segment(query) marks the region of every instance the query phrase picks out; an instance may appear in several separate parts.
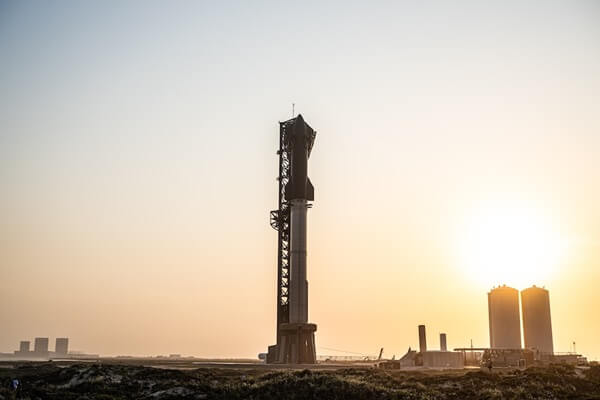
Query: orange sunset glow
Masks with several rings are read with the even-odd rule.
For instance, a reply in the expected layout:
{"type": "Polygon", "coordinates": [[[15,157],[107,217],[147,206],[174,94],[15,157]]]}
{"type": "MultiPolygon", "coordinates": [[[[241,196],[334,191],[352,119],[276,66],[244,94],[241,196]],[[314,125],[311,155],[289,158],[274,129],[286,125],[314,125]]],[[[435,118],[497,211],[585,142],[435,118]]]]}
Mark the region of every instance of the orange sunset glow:
{"type": "Polygon", "coordinates": [[[210,358],[255,358],[276,342],[278,234],[270,225],[270,211],[278,209],[279,123],[301,115],[316,132],[307,169],[315,194],[307,213],[307,240],[308,322],[318,324],[315,336],[316,356],[353,355],[397,357],[418,346],[417,326],[425,323],[432,348],[439,348],[439,333],[447,333],[448,348],[491,347],[487,292],[502,284],[521,290],[535,285],[549,290],[554,350],[560,352],[578,351],[591,361],[600,359],[600,98],[600,5],[588,1],[506,4],[485,2],[457,8],[450,2],[385,3],[173,2],[79,2],[37,3],[9,1],[0,4],[0,353],[13,353],[22,340],[69,338],[69,349],[105,356],[185,355],[210,358]]]}

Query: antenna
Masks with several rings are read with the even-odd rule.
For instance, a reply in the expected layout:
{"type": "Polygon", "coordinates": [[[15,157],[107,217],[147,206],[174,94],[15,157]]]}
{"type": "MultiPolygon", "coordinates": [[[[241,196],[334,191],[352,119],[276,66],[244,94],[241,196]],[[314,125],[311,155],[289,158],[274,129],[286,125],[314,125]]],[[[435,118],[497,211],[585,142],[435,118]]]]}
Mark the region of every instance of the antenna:
{"type": "Polygon", "coordinates": [[[294,118],[295,114],[295,103],[292,103],[292,118],[294,118]]]}

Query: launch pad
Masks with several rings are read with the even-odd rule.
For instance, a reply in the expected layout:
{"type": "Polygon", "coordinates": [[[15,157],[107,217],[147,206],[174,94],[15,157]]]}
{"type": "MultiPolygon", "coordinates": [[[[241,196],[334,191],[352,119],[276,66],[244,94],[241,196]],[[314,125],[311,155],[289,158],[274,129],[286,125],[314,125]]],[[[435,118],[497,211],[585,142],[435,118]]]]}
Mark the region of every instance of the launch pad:
{"type": "Polygon", "coordinates": [[[313,146],[316,133],[304,120],[302,115],[280,123],[279,167],[278,186],[279,209],[270,212],[270,225],[278,231],[277,273],[277,343],[268,348],[266,363],[304,364],[316,364],[316,351],[314,333],[317,329],[316,324],[308,323],[307,242],[307,211],[311,206],[310,201],[314,200],[314,189],[307,173],[308,161],[313,146]]]}
{"type": "Polygon", "coordinates": [[[314,334],[317,328],[316,324],[308,323],[285,323],[280,326],[281,341],[278,347],[278,358],[277,363],[290,364],[314,364],[316,361],[316,352],[314,334]]]}

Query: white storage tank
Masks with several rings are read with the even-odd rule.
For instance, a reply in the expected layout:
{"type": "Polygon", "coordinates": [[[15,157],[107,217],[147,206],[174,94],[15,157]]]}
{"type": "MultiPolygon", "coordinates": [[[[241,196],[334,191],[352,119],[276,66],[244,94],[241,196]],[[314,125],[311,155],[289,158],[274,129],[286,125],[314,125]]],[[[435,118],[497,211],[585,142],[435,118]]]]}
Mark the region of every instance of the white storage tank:
{"type": "Polygon", "coordinates": [[[489,323],[490,337],[490,347],[501,349],[521,349],[521,334],[519,304],[519,291],[505,285],[492,289],[488,294],[489,323]]]}

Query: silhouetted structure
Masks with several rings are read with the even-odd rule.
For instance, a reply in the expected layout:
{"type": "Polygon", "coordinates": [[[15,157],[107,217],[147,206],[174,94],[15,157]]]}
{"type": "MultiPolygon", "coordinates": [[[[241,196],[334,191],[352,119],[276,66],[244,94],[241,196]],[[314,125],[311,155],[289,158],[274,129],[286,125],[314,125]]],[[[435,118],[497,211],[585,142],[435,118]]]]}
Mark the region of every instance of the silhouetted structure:
{"type": "Polygon", "coordinates": [[[67,338],[56,338],[55,345],[55,350],[56,356],[66,356],[68,353],[68,345],[69,339],[67,338]]]}
{"type": "Polygon", "coordinates": [[[447,345],[446,334],[444,333],[440,333],[440,351],[447,351],[447,345]]]}
{"type": "Polygon", "coordinates": [[[537,350],[542,353],[553,354],[553,340],[551,320],[551,316],[548,290],[534,286],[521,291],[522,316],[523,320],[524,344],[525,348],[537,350]]]}
{"type": "Polygon", "coordinates": [[[425,325],[420,325],[418,326],[419,336],[419,348],[421,353],[423,353],[427,351],[426,334],[426,332],[425,325]]]}
{"type": "Polygon", "coordinates": [[[413,350],[409,347],[406,354],[403,355],[398,361],[399,363],[401,368],[408,367],[415,367],[418,363],[419,357],[416,350],[413,350]]]}
{"type": "Polygon", "coordinates": [[[462,353],[447,351],[446,336],[445,332],[440,334],[440,351],[435,351],[427,350],[426,331],[426,325],[418,325],[419,339],[419,353],[410,350],[401,358],[401,366],[419,366],[429,368],[460,368],[464,367],[464,357],[462,353]]]}
{"type": "MultiPolygon", "coordinates": [[[[69,338],[56,338],[55,345],[55,351],[49,351],[48,345],[49,343],[49,338],[43,338],[37,337],[34,342],[34,351],[30,350],[30,341],[21,341],[19,345],[19,350],[16,350],[12,353],[10,358],[25,360],[50,360],[54,358],[85,359],[95,359],[99,358],[99,354],[90,354],[78,351],[69,353],[69,338]]],[[[3,358],[0,352],[0,359],[3,358]]]]}
{"type": "Polygon", "coordinates": [[[39,338],[35,338],[34,343],[34,352],[36,357],[48,357],[49,353],[48,348],[49,340],[46,336],[46,338],[37,337],[39,338]]]}
{"type": "Polygon", "coordinates": [[[421,354],[422,360],[422,366],[430,368],[464,368],[464,358],[463,353],[459,352],[439,351],[427,351],[421,354]]]}
{"type": "Polygon", "coordinates": [[[466,348],[455,348],[454,350],[462,353],[465,361],[465,365],[469,365],[473,366],[477,365],[486,367],[491,360],[493,367],[526,367],[534,364],[534,354],[531,350],[519,348],[512,349],[510,348],[489,348],[470,347],[466,348]]]}
{"type": "Polygon", "coordinates": [[[308,159],[312,149],[316,133],[300,115],[280,124],[279,171],[279,209],[270,213],[271,226],[278,231],[278,273],[277,296],[277,343],[268,349],[267,363],[302,363],[311,364],[316,363],[316,351],[314,337],[317,325],[308,323],[308,283],[306,277],[307,243],[307,209],[311,207],[308,201],[314,200],[314,189],[307,174],[308,159]]]}
{"type": "Polygon", "coordinates": [[[506,349],[508,348],[496,349],[492,348],[490,349],[485,349],[482,358],[482,365],[489,365],[490,361],[493,367],[516,367],[525,368],[534,365],[534,354],[531,350],[518,348],[514,349],[506,349]]]}
{"type": "Polygon", "coordinates": [[[30,341],[21,341],[20,343],[18,352],[23,355],[28,354],[30,351],[30,341]]]}
{"type": "Polygon", "coordinates": [[[519,294],[518,290],[503,285],[493,289],[488,294],[489,323],[490,339],[490,347],[497,349],[517,349],[521,348],[521,338],[519,306],[519,294]]]}

